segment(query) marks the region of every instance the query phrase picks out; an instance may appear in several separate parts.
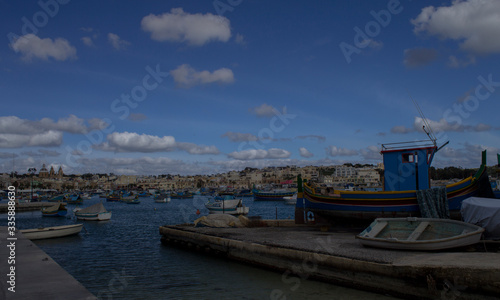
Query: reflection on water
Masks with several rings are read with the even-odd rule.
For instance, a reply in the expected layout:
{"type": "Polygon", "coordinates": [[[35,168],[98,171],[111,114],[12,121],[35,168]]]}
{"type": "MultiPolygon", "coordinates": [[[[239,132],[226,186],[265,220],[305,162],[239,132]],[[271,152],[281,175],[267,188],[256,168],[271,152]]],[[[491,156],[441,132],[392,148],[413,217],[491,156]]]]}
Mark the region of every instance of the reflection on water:
{"type": "MultiPolygon", "coordinates": [[[[169,203],[155,203],[152,198],[141,198],[141,203],[136,205],[105,201],[105,199],[94,198],[84,201],[84,207],[102,200],[107,209],[113,212],[112,220],[105,222],[84,222],[84,228],[78,236],[57,239],[36,241],[37,245],[47,253],[91,292],[102,299],[392,299],[386,296],[349,289],[329,284],[296,278],[223,259],[164,246],[160,243],[159,226],[191,222],[197,218],[197,209],[203,215],[208,213],[204,206],[207,199],[196,195],[194,199],[174,199],[169,203]]],[[[250,198],[244,198],[244,204],[250,207],[250,215],[258,215],[265,219],[282,218],[293,218],[294,206],[286,205],[282,202],[255,202],[250,198]]],[[[69,210],[67,218],[54,218],[44,217],[38,212],[17,213],[17,226],[21,229],[63,225],[78,222],[69,210]]],[[[70,210],[75,206],[69,205],[70,210]]]]}

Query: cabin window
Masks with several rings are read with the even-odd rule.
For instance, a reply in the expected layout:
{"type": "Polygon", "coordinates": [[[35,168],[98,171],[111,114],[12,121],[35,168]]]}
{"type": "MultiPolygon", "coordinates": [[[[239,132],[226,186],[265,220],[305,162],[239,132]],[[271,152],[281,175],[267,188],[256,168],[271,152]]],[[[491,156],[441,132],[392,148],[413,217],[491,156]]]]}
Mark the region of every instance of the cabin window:
{"type": "Polygon", "coordinates": [[[433,152],[432,150],[427,150],[427,164],[430,165],[430,162],[432,158],[433,152]]]}
{"type": "Polygon", "coordinates": [[[402,156],[402,162],[405,163],[414,163],[415,161],[415,157],[413,153],[403,153],[402,156]]]}

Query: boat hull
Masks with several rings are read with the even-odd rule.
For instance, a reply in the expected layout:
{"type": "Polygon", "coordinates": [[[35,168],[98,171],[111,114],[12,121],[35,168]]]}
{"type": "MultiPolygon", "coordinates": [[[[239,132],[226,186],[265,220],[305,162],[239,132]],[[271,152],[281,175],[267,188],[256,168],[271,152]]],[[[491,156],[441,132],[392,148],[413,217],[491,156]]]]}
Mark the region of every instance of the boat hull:
{"type": "Polygon", "coordinates": [[[284,197],[292,197],[294,193],[295,192],[277,192],[279,193],[273,192],[264,192],[254,191],[253,194],[254,200],[267,201],[280,201],[284,199],[284,197]]]}
{"type": "Polygon", "coordinates": [[[97,221],[106,221],[111,219],[112,213],[110,212],[101,213],[93,214],[92,213],[88,214],[81,214],[77,212],[75,214],[78,220],[97,221]]]}
{"type": "Polygon", "coordinates": [[[43,228],[32,229],[20,230],[23,236],[31,240],[45,239],[54,238],[64,237],[78,234],[81,230],[84,224],[75,224],[73,225],[60,226],[43,228]]]}
{"type": "MultiPolygon", "coordinates": [[[[391,217],[391,218],[415,216],[420,216],[420,211],[416,191],[395,191],[391,192],[347,191],[334,190],[328,194],[316,192],[313,188],[306,184],[304,184],[303,198],[297,202],[297,208],[304,208],[307,212],[311,211],[317,216],[329,219],[343,218],[371,220],[378,218],[391,217]]],[[[460,210],[462,201],[470,197],[477,196],[479,192],[478,187],[478,180],[480,173],[475,176],[467,178],[457,183],[446,186],[446,194],[451,218],[460,219],[460,210]]]]}
{"type": "Polygon", "coordinates": [[[444,219],[420,218],[378,218],[360,234],[356,236],[363,246],[391,249],[425,251],[430,251],[441,250],[471,245],[479,242],[484,229],[475,225],[459,221],[444,219]]]}

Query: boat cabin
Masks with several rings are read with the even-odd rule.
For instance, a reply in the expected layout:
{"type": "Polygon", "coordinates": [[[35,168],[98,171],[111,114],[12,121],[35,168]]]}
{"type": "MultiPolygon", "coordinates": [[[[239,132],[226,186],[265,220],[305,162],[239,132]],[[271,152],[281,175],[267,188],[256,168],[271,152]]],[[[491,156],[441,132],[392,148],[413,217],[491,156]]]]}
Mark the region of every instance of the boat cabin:
{"type": "Polygon", "coordinates": [[[429,171],[434,155],[438,149],[436,145],[428,141],[417,141],[410,142],[383,144],[381,154],[383,155],[384,171],[384,191],[394,191],[417,190],[426,189],[430,188],[430,180],[429,171]]]}

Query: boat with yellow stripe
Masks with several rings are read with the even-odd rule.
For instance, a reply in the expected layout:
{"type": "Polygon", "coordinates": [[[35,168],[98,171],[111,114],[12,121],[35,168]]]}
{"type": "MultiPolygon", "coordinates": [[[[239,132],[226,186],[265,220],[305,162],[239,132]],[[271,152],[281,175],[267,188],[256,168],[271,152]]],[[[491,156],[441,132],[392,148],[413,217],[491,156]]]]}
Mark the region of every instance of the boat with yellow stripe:
{"type": "MultiPolygon", "coordinates": [[[[306,216],[318,220],[322,219],[328,221],[339,218],[360,219],[372,220],[376,218],[391,217],[421,216],[417,192],[431,190],[429,174],[429,170],[434,154],[445,145],[438,147],[433,140],[431,144],[414,144],[409,145],[404,143],[387,145],[382,145],[382,153],[384,160],[384,191],[356,191],[338,190],[319,186],[309,183],[298,183],[299,190],[296,208],[296,223],[306,222],[306,216]]],[[[491,196],[488,190],[489,184],[486,169],[486,151],[482,153],[482,163],[476,174],[455,183],[441,187],[449,212],[451,218],[460,218],[460,210],[462,201],[471,196],[487,197],[491,196]]]]}

